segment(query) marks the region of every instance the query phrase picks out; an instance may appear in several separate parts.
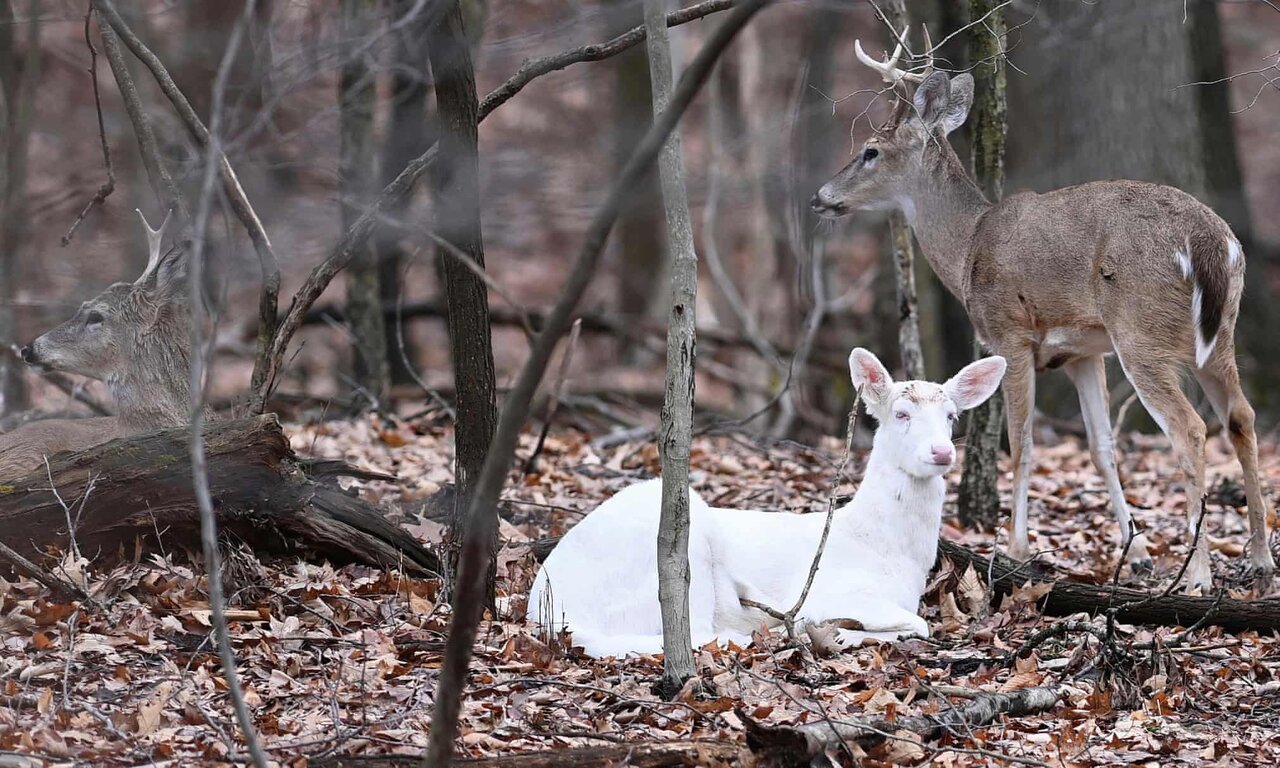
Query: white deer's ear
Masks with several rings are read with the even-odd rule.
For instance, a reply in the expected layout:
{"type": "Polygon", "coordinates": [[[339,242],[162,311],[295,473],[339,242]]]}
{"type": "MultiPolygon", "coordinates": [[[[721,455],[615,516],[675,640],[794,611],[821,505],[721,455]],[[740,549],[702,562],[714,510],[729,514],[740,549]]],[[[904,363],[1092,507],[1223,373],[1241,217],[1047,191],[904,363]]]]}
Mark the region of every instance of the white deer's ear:
{"type": "Polygon", "coordinates": [[[855,389],[860,391],[863,398],[867,403],[877,405],[882,404],[889,394],[893,381],[888,371],[875,355],[863,348],[854,348],[851,353],[849,360],[852,382],[855,389]]]}
{"type": "Polygon", "coordinates": [[[948,135],[963,124],[966,119],[974,98],[974,78],[968,73],[962,73],[950,79],[950,89],[947,107],[941,119],[941,125],[944,135],[948,135]]]}
{"type": "Polygon", "coordinates": [[[1007,365],[1005,358],[998,356],[992,356],[969,364],[944,384],[944,388],[947,394],[961,410],[971,409],[985,402],[998,388],[1005,374],[1007,365]]]}

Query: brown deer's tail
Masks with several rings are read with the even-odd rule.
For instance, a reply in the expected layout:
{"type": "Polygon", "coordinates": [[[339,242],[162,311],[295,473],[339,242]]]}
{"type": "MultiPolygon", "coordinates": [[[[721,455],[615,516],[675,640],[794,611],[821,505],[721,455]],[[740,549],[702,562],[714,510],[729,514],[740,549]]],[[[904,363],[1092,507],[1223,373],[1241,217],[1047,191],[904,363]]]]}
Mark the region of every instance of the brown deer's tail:
{"type": "Polygon", "coordinates": [[[1196,341],[1195,361],[1198,368],[1203,367],[1216,346],[1229,296],[1233,276],[1243,256],[1239,242],[1229,234],[1224,238],[1222,233],[1211,229],[1200,231],[1188,237],[1186,243],[1193,281],[1193,288],[1191,312],[1196,341]]]}

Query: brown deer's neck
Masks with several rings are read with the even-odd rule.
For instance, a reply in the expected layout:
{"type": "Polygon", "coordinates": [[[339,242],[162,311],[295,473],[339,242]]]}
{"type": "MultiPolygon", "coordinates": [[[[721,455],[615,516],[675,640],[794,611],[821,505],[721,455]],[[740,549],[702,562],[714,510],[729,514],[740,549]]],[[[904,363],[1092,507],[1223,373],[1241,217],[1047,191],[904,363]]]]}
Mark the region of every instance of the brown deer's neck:
{"type": "Polygon", "coordinates": [[[924,161],[927,169],[909,200],[903,201],[903,208],[910,225],[920,243],[924,255],[943,284],[957,298],[964,302],[971,255],[971,244],[979,219],[992,207],[965,171],[959,159],[946,140],[942,138],[942,151],[928,151],[924,161]]]}
{"type": "Polygon", "coordinates": [[[175,334],[156,329],[137,339],[136,362],[126,373],[108,378],[106,382],[116,402],[122,429],[129,433],[190,424],[189,385],[189,348],[185,326],[175,334]]]}

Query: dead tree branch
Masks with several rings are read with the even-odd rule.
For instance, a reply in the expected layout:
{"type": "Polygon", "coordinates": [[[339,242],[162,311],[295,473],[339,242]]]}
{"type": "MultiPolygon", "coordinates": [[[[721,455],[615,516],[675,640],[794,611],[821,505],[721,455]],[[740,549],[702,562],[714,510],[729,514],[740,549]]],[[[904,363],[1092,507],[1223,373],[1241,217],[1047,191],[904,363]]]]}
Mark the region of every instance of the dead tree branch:
{"type": "Polygon", "coordinates": [[[189,214],[183,194],[174,181],[163,159],[150,119],[145,110],[116,35],[109,26],[98,25],[104,52],[131,123],[151,189],[160,207],[166,211],[177,209],[184,222],[189,220],[189,214]]]}
{"type": "Polygon", "coordinates": [[[962,732],[989,724],[1000,715],[1018,716],[1036,714],[1055,708],[1062,695],[1052,688],[1034,687],[1010,693],[979,693],[964,706],[948,708],[937,714],[898,718],[893,721],[852,721],[822,720],[798,726],[765,726],[758,723],[744,711],[738,710],[737,714],[746,727],[748,745],[762,764],[779,768],[790,766],[809,766],[812,759],[846,743],[857,743],[861,746],[871,747],[904,730],[924,741],[936,740],[949,733],[962,732]]]}
{"type": "Polygon", "coordinates": [[[93,44],[90,32],[90,23],[92,15],[92,7],[85,15],[84,30],[85,42],[90,54],[90,66],[88,70],[92,84],[100,142],[103,153],[107,179],[81,211],[61,240],[62,247],[69,245],[76,231],[91,209],[103,203],[114,190],[116,181],[109,143],[106,138],[97,68],[97,50],[93,44]]]}
{"type": "Polygon", "coordinates": [[[1153,626],[1190,626],[1199,622],[1220,626],[1229,631],[1255,630],[1261,632],[1280,629],[1280,596],[1253,600],[1243,600],[1214,596],[1193,596],[1152,592],[1126,587],[1075,582],[1062,580],[1046,569],[1023,564],[999,554],[989,559],[953,542],[939,540],[939,555],[949,557],[961,573],[971,564],[976,572],[990,575],[991,591],[995,601],[1029,581],[1052,582],[1051,590],[1037,601],[1037,607],[1044,615],[1065,617],[1082,612],[1100,616],[1114,610],[1114,620],[1122,623],[1153,626]]]}

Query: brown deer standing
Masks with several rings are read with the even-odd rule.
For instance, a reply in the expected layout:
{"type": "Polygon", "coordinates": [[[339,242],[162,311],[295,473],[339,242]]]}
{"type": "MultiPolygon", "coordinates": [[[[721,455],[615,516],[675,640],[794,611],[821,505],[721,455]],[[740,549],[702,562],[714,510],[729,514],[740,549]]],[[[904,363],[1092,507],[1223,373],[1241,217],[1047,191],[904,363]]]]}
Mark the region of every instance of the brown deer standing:
{"type": "Polygon", "coordinates": [[[83,303],[74,317],[44,334],[22,350],[22,359],[35,368],[76,374],[104,381],[115,399],[119,416],[81,419],[52,419],[33,422],[0,437],[0,478],[15,478],[42,465],[46,457],[62,451],[83,449],[120,437],[152,429],[189,424],[188,374],[190,322],[181,248],[176,246],[162,252],[161,243],[169,217],[158,230],[152,230],[143,217],[150,250],[147,268],[134,283],[116,283],[94,298],[83,303]]]}
{"type": "MultiPolygon", "coordinates": [[[[963,303],[980,339],[1009,362],[1003,385],[1014,473],[1011,555],[1029,557],[1027,512],[1036,372],[1062,367],[1077,388],[1093,460],[1105,481],[1129,561],[1137,570],[1151,567],[1146,539],[1134,530],[1116,468],[1103,356],[1115,352],[1142,402],[1169,439],[1186,480],[1188,523],[1195,537],[1205,490],[1205,425],[1180,388],[1181,373],[1189,366],[1227,430],[1243,470],[1251,532],[1247,554],[1261,586],[1268,586],[1275,568],[1267,537],[1268,511],[1259,482],[1253,410],[1241,390],[1235,359],[1234,334],[1246,268],[1240,245],[1225,222],[1206,206],[1177,188],[1134,181],[1096,181],[1040,194],[1020,192],[992,206],[974,184],[946,137],[964,122],[973,99],[973,77],[935,72],[925,77],[895,68],[896,58],[876,63],[857,47],[858,57],[897,85],[905,78],[920,81],[912,100],[867,140],[852,162],[820,188],[810,204],[819,215],[835,218],[856,210],[902,209],[933,269],[948,290],[963,303]]],[[[1200,535],[1187,571],[1190,590],[1208,590],[1213,582],[1206,537],[1200,535]]]]}

